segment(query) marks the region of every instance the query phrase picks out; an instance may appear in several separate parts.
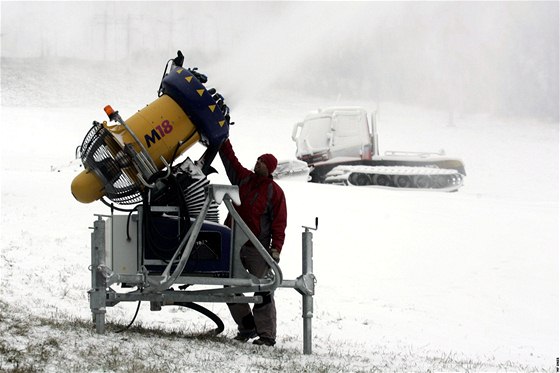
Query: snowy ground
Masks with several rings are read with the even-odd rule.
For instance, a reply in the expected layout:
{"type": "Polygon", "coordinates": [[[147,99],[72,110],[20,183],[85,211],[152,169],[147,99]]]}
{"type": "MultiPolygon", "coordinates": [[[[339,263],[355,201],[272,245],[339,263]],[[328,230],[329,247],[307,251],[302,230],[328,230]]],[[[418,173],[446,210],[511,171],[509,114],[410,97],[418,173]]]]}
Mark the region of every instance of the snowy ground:
{"type": "MultiPolygon", "coordinates": [[[[433,370],[429,362],[450,356],[459,361],[482,362],[471,366],[460,365],[457,370],[554,370],[559,349],[558,162],[558,125],[525,119],[507,120],[471,115],[456,115],[454,126],[449,126],[448,114],[388,103],[380,103],[379,142],[382,150],[444,150],[463,159],[468,174],[463,188],[457,193],[398,191],[308,184],[299,180],[280,180],[289,204],[289,224],[281,264],[286,279],[293,279],[300,274],[301,225],[311,225],[318,216],[320,229],[314,233],[316,289],[314,316],[314,358],[314,362],[340,360],[340,370],[433,370]],[[354,356],[350,361],[338,356],[354,356]]],[[[59,91],[59,104],[48,93],[49,86],[26,80],[26,95],[7,76],[3,60],[1,167],[1,302],[18,311],[19,319],[90,320],[87,292],[89,285],[90,228],[94,213],[108,213],[102,204],[83,205],[75,201],[68,190],[72,179],[81,170],[73,154],[93,120],[104,120],[103,106],[109,102],[126,118],[155,96],[155,90],[137,91],[135,86],[108,99],[77,89],[77,97],[59,91]],[[30,96],[38,97],[37,105],[30,105],[30,96]]],[[[280,93],[233,104],[231,139],[241,161],[251,168],[257,155],[269,151],[281,158],[292,158],[295,150],[290,138],[292,125],[309,111],[323,106],[348,104],[375,107],[374,102],[332,101],[280,93]]],[[[302,346],[301,296],[291,289],[278,290],[278,348],[297,356],[302,346]]],[[[194,334],[210,327],[197,315],[172,308],[153,313],[144,304],[136,321],[146,327],[190,331],[194,334]]],[[[147,341],[136,335],[97,337],[90,332],[68,333],[75,348],[82,339],[142,348],[147,341]]],[[[189,340],[190,357],[215,356],[215,351],[230,354],[236,348],[221,341],[200,342],[200,350],[189,340]]],[[[127,304],[108,309],[108,321],[126,325],[134,314],[135,304],[127,304]]],[[[250,349],[241,346],[233,362],[240,371],[251,369],[250,349]]],[[[236,332],[224,304],[209,306],[225,321],[227,338],[236,332]]],[[[19,337],[2,327],[0,334],[3,343],[21,344],[19,337]]],[[[214,183],[226,183],[223,171],[211,177],[214,183]]],[[[210,362],[207,371],[218,368],[210,362]]]]}

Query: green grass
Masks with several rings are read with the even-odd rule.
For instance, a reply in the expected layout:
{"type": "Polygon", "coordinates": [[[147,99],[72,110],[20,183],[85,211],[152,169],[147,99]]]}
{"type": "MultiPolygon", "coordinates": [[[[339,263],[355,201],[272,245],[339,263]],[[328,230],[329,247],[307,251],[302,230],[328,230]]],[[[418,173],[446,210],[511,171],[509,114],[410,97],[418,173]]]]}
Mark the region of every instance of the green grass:
{"type": "Polygon", "coordinates": [[[92,322],[88,320],[74,319],[58,314],[57,318],[33,317],[0,301],[0,372],[38,372],[45,371],[78,372],[86,371],[150,373],[177,371],[212,372],[327,372],[444,371],[463,372],[486,371],[554,371],[528,367],[510,362],[476,361],[451,353],[432,354],[416,351],[411,347],[397,352],[389,346],[379,346],[378,352],[371,354],[371,349],[349,343],[333,345],[332,341],[319,339],[314,341],[314,355],[302,355],[300,347],[285,347],[300,344],[289,335],[273,348],[236,342],[225,336],[216,336],[177,330],[162,330],[143,326],[139,323],[122,333],[116,333],[124,326],[108,323],[106,335],[96,334],[92,322]]]}

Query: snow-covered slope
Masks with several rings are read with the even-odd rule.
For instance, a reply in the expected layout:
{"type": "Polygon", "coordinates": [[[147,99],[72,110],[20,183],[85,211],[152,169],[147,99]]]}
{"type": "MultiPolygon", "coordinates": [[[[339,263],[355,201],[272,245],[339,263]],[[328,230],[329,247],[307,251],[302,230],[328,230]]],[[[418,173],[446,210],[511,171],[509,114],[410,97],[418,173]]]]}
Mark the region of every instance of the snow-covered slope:
{"type": "MultiPolygon", "coordinates": [[[[446,150],[448,154],[463,158],[467,172],[464,187],[457,193],[398,191],[310,184],[298,180],[280,179],[288,200],[289,224],[281,264],[286,279],[300,275],[301,225],[311,225],[318,216],[320,229],[314,234],[316,288],[314,321],[314,351],[317,359],[325,358],[335,350],[351,350],[355,355],[367,357],[372,365],[407,350],[408,365],[392,362],[391,369],[407,366],[420,356],[451,355],[487,362],[509,362],[552,370],[559,349],[558,246],[558,125],[525,120],[506,120],[477,116],[456,116],[453,127],[448,124],[448,114],[388,103],[380,103],[379,141],[382,150],[446,150]]],[[[89,284],[90,229],[95,214],[109,212],[100,202],[85,206],[73,200],[68,186],[81,167],[73,154],[93,120],[103,120],[102,97],[80,96],[79,100],[39,107],[30,105],[13,84],[1,88],[11,98],[10,105],[2,105],[1,177],[1,300],[31,317],[90,319],[87,292],[89,284]]],[[[335,104],[362,105],[369,109],[378,106],[372,102],[336,102],[275,91],[268,96],[238,102],[232,108],[231,139],[241,161],[251,168],[257,156],[268,151],[284,159],[292,158],[295,150],[290,139],[292,125],[310,110],[335,104]]],[[[281,289],[277,291],[279,347],[301,349],[301,297],[292,290],[281,289]]],[[[143,305],[137,320],[143,325],[170,330],[198,328],[199,317],[172,309],[152,313],[143,305]]],[[[146,92],[137,93],[132,89],[111,97],[110,103],[126,118],[147,103],[146,92]]],[[[108,321],[126,324],[133,317],[135,304],[123,304],[108,310],[108,321]]],[[[236,332],[224,304],[210,306],[226,323],[226,336],[236,332]]],[[[220,174],[211,177],[213,183],[228,183],[219,161],[215,162],[220,174]]],[[[196,158],[203,148],[196,148],[190,156],[196,158]]],[[[237,361],[235,366],[249,368],[244,362],[237,361]]],[[[43,95],[28,85],[34,96],[43,95]]]]}

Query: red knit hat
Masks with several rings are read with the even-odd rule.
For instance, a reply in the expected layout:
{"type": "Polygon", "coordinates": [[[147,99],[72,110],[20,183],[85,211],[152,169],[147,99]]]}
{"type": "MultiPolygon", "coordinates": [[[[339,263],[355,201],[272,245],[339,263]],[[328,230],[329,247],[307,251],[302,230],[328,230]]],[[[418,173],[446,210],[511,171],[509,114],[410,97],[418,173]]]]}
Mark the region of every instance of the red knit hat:
{"type": "Polygon", "coordinates": [[[258,159],[259,159],[265,164],[270,175],[276,168],[278,163],[276,158],[271,154],[262,154],[258,159]]]}

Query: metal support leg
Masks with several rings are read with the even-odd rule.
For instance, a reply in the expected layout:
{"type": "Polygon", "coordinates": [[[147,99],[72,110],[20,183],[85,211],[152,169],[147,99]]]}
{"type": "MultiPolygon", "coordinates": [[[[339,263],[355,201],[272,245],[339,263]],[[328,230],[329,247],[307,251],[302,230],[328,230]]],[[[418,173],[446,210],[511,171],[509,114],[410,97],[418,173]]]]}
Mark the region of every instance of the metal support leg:
{"type": "Polygon", "coordinates": [[[96,332],[99,334],[105,334],[106,296],[106,279],[98,268],[105,263],[105,221],[100,217],[94,223],[92,235],[91,269],[92,275],[92,287],[89,291],[90,303],[90,308],[92,312],[93,321],[95,325],[96,332]]]}
{"type": "Polygon", "coordinates": [[[316,218],[315,228],[303,227],[305,230],[302,234],[302,279],[304,283],[303,287],[306,291],[302,291],[302,296],[303,338],[303,350],[304,354],[312,354],[312,329],[313,307],[313,301],[315,278],[313,274],[313,234],[309,231],[312,229],[317,230],[318,221],[316,218]]]}

